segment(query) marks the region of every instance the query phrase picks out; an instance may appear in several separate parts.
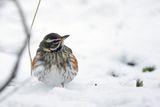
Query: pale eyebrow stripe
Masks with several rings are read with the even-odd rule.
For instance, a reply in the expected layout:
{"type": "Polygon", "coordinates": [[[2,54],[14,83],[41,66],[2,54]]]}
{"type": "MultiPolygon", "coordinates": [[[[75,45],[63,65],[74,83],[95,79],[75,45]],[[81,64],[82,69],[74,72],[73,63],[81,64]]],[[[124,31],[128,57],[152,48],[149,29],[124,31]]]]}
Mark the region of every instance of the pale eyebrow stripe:
{"type": "Polygon", "coordinates": [[[50,43],[51,42],[60,40],[62,39],[47,39],[46,42],[50,43]]]}

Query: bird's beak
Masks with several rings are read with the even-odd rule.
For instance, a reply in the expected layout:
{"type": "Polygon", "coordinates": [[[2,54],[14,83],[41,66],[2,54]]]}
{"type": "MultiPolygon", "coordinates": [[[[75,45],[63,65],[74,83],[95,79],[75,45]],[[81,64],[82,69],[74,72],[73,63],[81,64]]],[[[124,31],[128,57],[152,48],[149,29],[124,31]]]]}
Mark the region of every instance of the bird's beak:
{"type": "Polygon", "coordinates": [[[71,35],[66,35],[62,36],[63,39],[64,40],[70,36],[71,35]]]}
{"type": "Polygon", "coordinates": [[[63,36],[62,37],[62,42],[67,38],[71,35],[65,35],[63,36]]]}

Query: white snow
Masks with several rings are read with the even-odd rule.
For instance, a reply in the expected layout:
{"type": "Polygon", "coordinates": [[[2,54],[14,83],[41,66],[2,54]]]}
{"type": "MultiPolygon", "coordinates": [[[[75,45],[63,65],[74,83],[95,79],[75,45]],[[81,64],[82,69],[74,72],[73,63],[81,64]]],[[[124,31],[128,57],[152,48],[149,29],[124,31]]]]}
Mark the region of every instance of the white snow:
{"type": "MultiPolygon", "coordinates": [[[[0,107],[76,107],[152,107],[160,107],[160,54],[160,35],[160,0],[81,0],[42,0],[42,1],[33,29],[33,36],[31,42],[31,48],[32,56],[34,56],[40,42],[46,34],[53,32],[63,35],[69,34],[71,36],[65,40],[65,45],[70,47],[77,58],[79,63],[79,71],[77,77],[63,88],[61,87],[48,87],[34,79],[24,86],[17,92],[15,93],[6,100],[0,104],[0,107]],[[155,66],[156,70],[152,72],[143,73],[142,69],[147,66],[155,66]],[[145,86],[141,87],[136,87],[136,80],[138,79],[143,80],[145,86]],[[127,65],[128,62],[132,62],[136,63],[135,67],[127,65]]],[[[8,76],[16,57],[14,55],[21,45],[24,39],[24,35],[20,23],[20,19],[14,6],[10,1],[5,1],[5,5],[0,8],[0,51],[0,83],[3,83],[5,78],[8,76]],[[3,53],[4,49],[7,53],[3,53]]],[[[19,70],[19,74],[13,86],[8,86],[8,91],[19,85],[21,82],[30,77],[30,64],[27,50],[26,50],[21,61],[19,70]]],[[[25,11],[28,24],[30,26],[34,12],[38,2],[38,0],[19,0],[25,11]]]]}

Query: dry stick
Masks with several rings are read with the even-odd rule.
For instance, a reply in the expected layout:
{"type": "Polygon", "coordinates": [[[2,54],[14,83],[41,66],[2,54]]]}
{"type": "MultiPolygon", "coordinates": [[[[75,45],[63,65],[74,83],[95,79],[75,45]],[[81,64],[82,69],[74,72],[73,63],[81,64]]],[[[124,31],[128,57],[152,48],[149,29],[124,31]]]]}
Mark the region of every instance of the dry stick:
{"type": "MultiPolygon", "coordinates": [[[[30,61],[32,61],[30,50],[30,46],[29,44],[30,44],[29,40],[30,42],[30,37],[32,28],[34,23],[35,17],[36,19],[36,15],[38,11],[38,10],[41,0],[39,0],[39,1],[34,17],[31,25],[30,32],[29,31],[26,23],[26,19],[25,19],[23,11],[18,1],[17,0],[13,0],[13,3],[14,1],[16,7],[17,7],[19,15],[20,15],[22,21],[22,25],[23,25],[26,36],[27,36],[23,46],[19,53],[17,55],[18,57],[15,65],[11,75],[9,79],[7,81],[0,89],[0,94],[3,90],[4,92],[4,90],[15,77],[16,77],[17,71],[21,57],[26,45],[27,45],[27,41],[28,42],[28,47],[29,51],[30,61]]],[[[0,102],[4,101],[4,100],[10,96],[11,96],[11,94],[15,93],[17,90],[21,88],[25,85],[27,84],[25,83],[29,83],[30,80],[31,82],[31,77],[28,78],[23,81],[17,86],[10,91],[6,94],[4,95],[0,98],[0,102]]]]}
{"type": "MultiPolygon", "coordinates": [[[[36,10],[34,14],[34,16],[31,24],[30,31],[30,35],[32,33],[32,29],[34,24],[37,13],[41,2],[41,0],[39,0],[36,10]]],[[[28,38],[28,51],[31,65],[31,74],[32,72],[32,59],[30,47],[30,38],[28,38]]]]}

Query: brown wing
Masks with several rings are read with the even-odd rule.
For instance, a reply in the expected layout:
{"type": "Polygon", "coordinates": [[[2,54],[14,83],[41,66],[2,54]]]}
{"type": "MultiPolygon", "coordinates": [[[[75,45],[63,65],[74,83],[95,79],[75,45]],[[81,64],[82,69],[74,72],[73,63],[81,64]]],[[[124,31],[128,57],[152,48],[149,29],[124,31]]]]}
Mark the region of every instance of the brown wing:
{"type": "Polygon", "coordinates": [[[73,54],[70,54],[70,59],[73,69],[78,72],[78,62],[76,58],[73,54]]]}
{"type": "Polygon", "coordinates": [[[74,70],[78,72],[78,62],[75,56],[71,53],[70,56],[70,61],[72,66],[74,70]]]}
{"type": "Polygon", "coordinates": [[[74,70],[78,72],[78,62],[76,58],[73,54],[71,49],[65,45],[65,47],[64,45],[65,49],[69,54],[71,63],[74,70]]]}
{"type": "Polygon", "coordinates": [[[41,52],[37,51],[36,55],[33,60],[32,63],[32,70],[38,66],[37,63],[37,62],[41,57],[41,52]]]}

